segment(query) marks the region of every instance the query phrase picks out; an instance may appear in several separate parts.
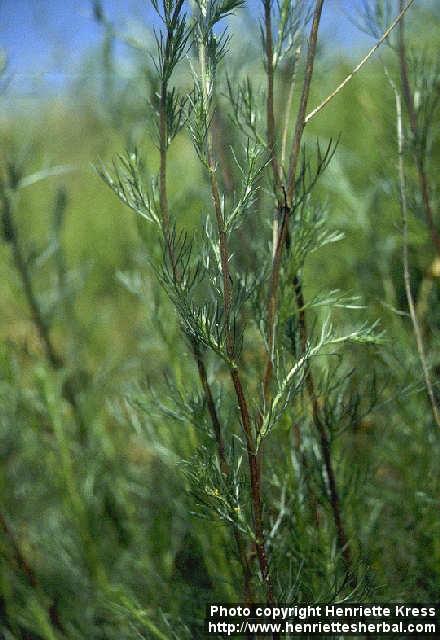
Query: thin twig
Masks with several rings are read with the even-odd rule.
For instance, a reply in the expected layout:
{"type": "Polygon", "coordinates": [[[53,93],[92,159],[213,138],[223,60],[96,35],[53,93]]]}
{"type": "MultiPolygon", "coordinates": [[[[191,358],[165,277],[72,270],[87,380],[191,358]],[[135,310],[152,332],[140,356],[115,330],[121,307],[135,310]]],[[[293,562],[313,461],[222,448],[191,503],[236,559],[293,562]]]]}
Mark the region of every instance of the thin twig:
{"type": "Polygon", "coordinates": [[[280,198],[280,174],[276,149],[276,127],[274,109],[274,72],[273,49],[272,22],[271,10],[272,6],[271,0],[264,0],[265,39],[265,53],[266,59],[267,81],[266,116],[267,136],[268,150],[270,155],[273,177],[273,184],[276,197],[280,198]]]}
{"type": "Polygon", "coordinates": [[[301,141],[305,125],[305,116],[308,103],[316,53],[319,26],[321,18],[324,0],[317,0],[314,11],[311,30],[309,38],[305,74],[297,117],[296,120],[294,137],[289,162],[289,167],[286,191],[287,193],[287,205],[291,206],[295,188],[295,176],[299,158],[301,141]]]}
{"type": "Polygon", "coordinates": [[[406,183],[404,165],[404,138],[402,120],[402,114],[401,97],[393,83],[395,93],[396,109],[397,140],[398,142],[400,203],[403,227],[402,231],[403,253],[403,261],[405,292],[408,304],[419,356],[424,376],[428,396],[431,406],[434,419],[438,427],[440,427],[440,412],[435,397],[426,356],[422,334],[416,312],[411,286],[408,245],[408,210],[406,192],[406,183]]]}
{"type": "MultiPolygon", "coordinates": [[[[216,173],[216,164],[213,153],[212,132],[210,128],[207,133],[206,146],[207,164],[219,240],[220,260],[223,283],[223,298],[226,332],[226,349],[229,361],[229,371],[238,403],[243,431],[245,436],[248,459],[255,533],[255,546],[261,574],[266,590],[267,603],[274,604],[273,586],[265,546],[265,537],[262,514],[261,475],[252,427],[252,423],[245,394],[237,364],[235,362],[235,343],[234,334],[231,328],[231,317],[233,297],[232,282],[229,265],[230,256],[219,188],[216,173]]],[[[202,80],[203,97],[206,111],[208,106],[207,83],[207,66],[205,44],[200,42],[199,52],[202,80]]]]}
{"type": "Polygon", "coordinates": [[[416,0],[409,0],[401,10],[399,14],[385,31],[381,37],[344,80],[338,85],[334,91],[330,94],[304,118],[304,125],[306,125],[336,96],[361,69],[368,61],[386,39],[401,20],[406,12],[414,2],[416,0]]]}
{"type": "MultiPolygon", "coordinates": [[[[341,503],[331,456],[331,447],[326,427],[322,419],[311,365],[307,363],[305,375],[306,387],[312,406],[313,421],[319,436],[321,452],[324,460],[324,469],[328,485],[330,502],[335,526],[338,545],[343,558],[348,580],[354,584],[354,576],[352,570],[352,555],[342,516],[341,503]]],[[[293,282],[295,297],[299,318],[299,329],[301,345],[302,355],[307,354],[308,336],[305,311],[305,303],[301,280],[297,275],[293,282]]]]}
{"type": "MultiPolygon", "coordinates": [[[[276,127],[274,111],[274,71],[273,48],[272,23],[272,16],[271,14],[272,4],[271,0],[264,0],[265,40],[266,71],[267,75],[266,121],[267,139],[267,145],[270,156],[273,178],[273,186],[275,197],[278,201],[280,197],[280,172],[276,149],[276,127]]],[[[278,207],[274,211],[272,224],[273,232],[272,236],[273,256],[275,255],[278,235],[279,218],[278,207]]]]}
{"type": "MultiPolygon", "coordinates": [[[[417,115],[414,103],[414,98],[410,83],[409,76],[404,31],[404,20],[402,16],[399,28],[399,61],[402,92],[406,108],[408,113],[410,126],[414,142],[418,141],[419,135],[419,130],[417,120],[417,115]]],[[[440,256],[440,235],[434,223],[434,218],[429,191],[429,184],[422,153],[417,151],[417,145],[413,143],[413,153],[418,175],[420,190],[426,218],[435,250],[440,256]]],[[[402,0],[400,2],[402,8],[402,0]]]]}
{"type": "Polygon", "coordinates": [[[295,183],[295,176],[299,155],[302,136],[304,129],[304,118],[308,101],[316,51],[318,31],[324,0],[317,0],[315,7],[309,39],[305,74],[303,83],[299,109],[296,120],[294,137],[289,164],[289,174],[285,196],[285,201],[280,210],[281,227],[279,231],[277,243],[272,266],[267,313],[267,357],[263,379],[263,395],[265,404],[267,403],[270,385],[272,379],[275,338],[275,326],[282,253],[288,230],[288,221],[295,183]]]}
{"type": "MultiPolygon", "coordinates": [[[[263,382],[263,391],[264,403],[268,404],[270,383],[273,370],[273,353],[275,341],[275,329],[277,298],[280,277],[282,253],[288,233],[288,221],[295,190],[295,177],[300,156],[301,142],[305,126],[305,118],[309,97],[317,46],[318,32],[323,6],[323,0],[316,1],[308,44],[306,67],[290,155],[288,176],[284,202],[279,205],[279,216],[281,220],[281,228],[278,235],[276,248],[274,252],[268,309],[268,355],[263,382]]],[[[330,501],[335,525],[337,540],[344,562],[348,578],[353,581],[351,552],[341,514],[340,499],[331,457],[330,444],[326,429],[320,415],[318,399],[316,393],[313,375],[309,365],[306,372],[306,385],[312,406],[313,420],[319,434],[320,446],[324,461],[324,468],[328,484],[330,501]]],[[[306,324],[302,287],[299,278],[294,279],[294,292],[299,314],[300,335],[303,354],[306,352],[308,339],[306,324]]],[[[286,108],[286,121],[283,138],[285,150],[289,112],[286,108]]],[[[289,90],[288,106],[292,99],[293,80],[289,90]]]]}
{"type": "Polygon", "coordinates": [[[288,95],[285,108],[281,150],[281,166],[284,167],[286,159],[288,136],[289,131],[290,115],[296,82],[297,68],[301,52],[301,48],[299,45],[295,51],[295,52],[292,64],[292,69],[289,68],[288,72],[291,73],[288,95]]]}

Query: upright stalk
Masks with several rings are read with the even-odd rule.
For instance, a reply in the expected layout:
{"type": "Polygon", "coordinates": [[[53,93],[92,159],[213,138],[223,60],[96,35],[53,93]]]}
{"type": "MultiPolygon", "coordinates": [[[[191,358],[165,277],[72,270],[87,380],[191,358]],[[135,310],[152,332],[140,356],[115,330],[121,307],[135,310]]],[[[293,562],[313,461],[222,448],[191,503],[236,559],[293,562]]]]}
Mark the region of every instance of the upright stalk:
{"type": "MultiPolygon", "coordinates": [[[[276,200],[278,201],[281,197],[280,188],[280,174],[276,146],[276,127],[274,111],[274,71],[273,48],[272,23],[272,17],[271,13],[272,5],[272,0],[264,0],[265,40],[265,48],[267,83],[266,114],[267,145],[269,153],[273,176],[273,187],[276,200]]],[[[279,219],[279,206],[274,209],[273,224],[273,256],[275,253],[278,237],[279,219]]]]}
{"type": "Polygon", "coordinates": [[[183,4],[183,0],[177,0],[171,20],[167,26],[167,30],[163,64],[161,82],[160,100],[159,109],[159,154],[160,158],[159,179],[159,204],[162,217],[165,241],[172,266],[174,279],[177,278],[175,258],[171,247],[170,226],[170,220],[167,191],[167,162],[168,140],[167,111],[168,89],[168,67],[170,66],[173,41],[177,23],[183,4]]]}
{"type": "MultiPolygon", "coordinates": [[[[226,350],[229,362],[229,372],[233,385],[239,408],[242,426],[246,442],[250,479],[255,537],[255,546],[261,574],[265,586],[267,600],[270,604],[274,603],[273,585],[266,553],[265,535],[263,523],[261,475],[248,405],[235,356],[235,343],[234,334],[231,328],[231,317],[233,297],[232,280],[229,267],[230,255],[216,172],[216,165],[213,152],[212,132],[208,128],[206,144],[207,167],[208,171],[219,240],[221,270],[223,283],[223,301],[226,331],[226,350]]],[[[201,70],[204,111],[208,112],[208,100],[206,47],[202,36],[199,45],[199,57],[201,70]]]]}
{"type": "MultiPolygon", "coordinates": [[[[403,14],[399,26],[399,62],[402,93],[406,109],[408,114],[410,127],[413,138],[413,155],[418,177],[421,196],[426,219],[435,251],[440,255],[440,234],[435,225],[434,216],[430,195],[429,184],[423,153],[417,147],[417,142],[419,138],[419,131],[413,93],[410,82],[406,50],[404,23],[403,14]]],[[[400,0],[400,8],[402,13],[405,4],[403,0],[400,0]]]]}
{"type": "MultiPolygon", "coordinates": [[[[281,222],[274,253],[267,313],[268,323],[268,353],[263,382],[264,404],[268,403],[270,395],[270,386],[272,378],[278,294],[283,250],[287,239],[289,217],[295,195],[295,178],[300,156],[301,143],[306,123],[305,121],[316,54],[319,27],[324,0],[317,0],[314,11],[308,43],[306,66],[290,155],[287,183],[284,193],[284,202],[278,203],[278,218],[281,222]]],[[[341,514],[340,500],[331,455],[330,443],[326,428],[321,418],[318,399],[311,367],[308,364],[305,376],[306,386],[312,407],[313,421],[318,433],[331,506],[338,544],[344,561],[347,575],[351,576],[352,564],[351,553],[341,514]]],[[[268,138],[268,146],[275,154],[273,133],[271,125],[273,121],[273,70],[268,60],[271,50],[271,31],[270,14],[267,10],[270,1],[265,0],[266,50],[266,59],[268,78],[267,130],[268,138]]],[[[304,297],[300,278],[296,276],[293,283],[295,298],[299,316],[299,327],[302,352],[304,356],[307,349],[308,338],[306,322],[304,297]]],[[[274,185],[278,186],[279,176],[276,162],[272,162],[274,185]]]]}
{"type": "MultiPolygon", "coordinates": [[[[323,457],[325,474],[327,479],[330,503],[335,527],[338,545],[343,559],[348,578],[353,582],[351,551],[342,516],[341,503],[331,456],[331,446],[326,427],[322,419],[311,366],[307,362],[305,376],[307,392],[312,405],[312,417],[319,436],[321,453],[323,457]]],[[[300,276],[295,276],[293,284],[296,304],[298,312],[301,349],[303,355],[307,352],[308,336],[305,309],[305,303],[300,276]]]]}
{"type": "MultiPolygon", "coordinates": [[[[172,267],[174,281],[178,284],[180,280],[175,253],[171,241],[171,224],[168,203],[167,180],[167,162],[168,146],[167,113],[168,81],[164,72],[161,83],[159,114],[159,149],[160,159],[159,182],[159,203],[162,219],[165,244],[172,267]]],[[[210,385],[204,360],[197,341],[193,340],[191,344],[193,356],[196,364],[200,382],[204,395],[217,447],[217,453],[221,472],[226,478],[229,474],[229,467],[226,456],[224,440],[220,421],[210,385]]],[[[252,602],[251,572],[243,539],[238,529],[234,526],[234,533],[239,559],[242,569],[244,584],[244,595],[246,602],[252,602]]],[[[165,71],[169,61],[175,26],[183,4],[183,0],[178,0],[170,24],[167,29],[164,62],[165,71]]]]}
{"type": "Polygon", "coordinates": [[[295,86],[296,82],[297,68],[301,53],[301,47],[298,47],[295,51],[294,57],[291,68],[288,69],[287,74],[291,73],[290,77],[288,93],[284,115],[284,123],[282,136],[281,155],[281,166],[285,166],[286,159],[288,136],[289,132],[290,116],[292,105],[295,86]]]}
{"type": "Polygon", "coordinates": [[[405,291],[419,356],[425,380],[425,384],[434,419],[438,427],[440,427],[440,411],[436,401],[426,356],[422,333],[418,319],[411,287],[411,283],[408,250],[408,209],[406,193],[406,183],[404,165],[404,140],[402,120],[402,113],[401,98],[395,87],[393,87],[395,91],[396,109],[396,118],[398,149],[399,190],[402,221],[403,246],[402,251],[405,291]]]}
{"type": "Polygon", "coordinates": [[[264,0],[265,32],[267,80],[267,95],[266,104],[267,126],[267,139],[274,180],[274,188],[276,196],[279,197],[280,175],[276,150],[276,127],[274,111],[274,71],[273,48],[272,23],[271,9],[272,5],[271,0],[264,0]]]}
{"type": "Polygon", "coordinates": [[[298,112],[295,125],[295,129],[289,163],[288,181],[285,191],[285,203],[279,203],[279,217],[281,224],[274,253],[269,289],[269,295],[267,309],[267,340],[268,344],[267,357],[263,380],[264,401],[268,400],[273,371],[273,364],[275,337],[275,329],[282,254],[288,232],[288,221],[295,189],[295,176],[300,153],[301,141],[305,125],[304,120],[308,102],[316,52],[319,25],[321,17],[324,0],[317,0],[315,6],[308,44],[306,67],[298,112]]]}

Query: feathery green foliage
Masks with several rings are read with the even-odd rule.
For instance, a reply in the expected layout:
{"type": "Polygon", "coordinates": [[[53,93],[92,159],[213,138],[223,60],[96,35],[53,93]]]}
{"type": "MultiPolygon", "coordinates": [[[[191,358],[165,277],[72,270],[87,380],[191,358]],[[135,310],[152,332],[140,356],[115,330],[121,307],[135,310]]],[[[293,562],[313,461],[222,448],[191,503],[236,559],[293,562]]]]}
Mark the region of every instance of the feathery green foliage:
{"type": "MultiPolygon", "coordinates": [[[[93,2],[94,17],[104,30],[100,62],[108,79],[95,90],[102,102],[94,106],[83,96],[80,112],[45,110],[33,129],[24,129],[18,113],[3,126],[0,177],[1,253],[0,439],[2,453],[0,483],[0,635],[8,640],[202,638],[206,602],[439,601],[438,432],[439,256],[435,167],[438,160],[438,73],[433,42],[421,47],[415,28],[429,6],[409,11],[389,37],[380,57],[306,124],[307,114],[352,71],[351,61],[323,63],[333,44],[319,39],[322,2],[263,2],[247,14],[249,42],[260,46],[258,60],[241,57],[234,26],[242,1],[152,2],[160,22],[141,50],[132,51],[138,69],[126,86],[117,76],[114,41],[121,35],[106,17],[105,2],[93,2]],[[400,146],[396,143],[396,100],[390,85],[401,99],[400,146]],[[79,117],[84,136],[70,133],[79,117]]],[[[393,2],[367,2],[358,24],[378,40],[397,13],[393,2]]],[[[2,63],[1,100],[8,99],[7,65],[2,63]]]]}

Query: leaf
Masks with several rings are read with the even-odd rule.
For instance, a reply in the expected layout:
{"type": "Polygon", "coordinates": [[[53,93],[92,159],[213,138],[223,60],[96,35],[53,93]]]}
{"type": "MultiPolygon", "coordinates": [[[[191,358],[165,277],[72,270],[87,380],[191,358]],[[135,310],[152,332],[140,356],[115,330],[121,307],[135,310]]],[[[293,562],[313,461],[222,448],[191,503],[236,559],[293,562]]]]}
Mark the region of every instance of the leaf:
{"type": "Polygon", "coordinates": [[[24,177],[20,180],[18,184],[18,188],[21,189],[26,188],[33,185],[38,182],[46,179],[51,177],[63,175],[71,172],[77,169],[72,165],[58,165],[56,166],[50,167],[39,171],[24,177]]]}

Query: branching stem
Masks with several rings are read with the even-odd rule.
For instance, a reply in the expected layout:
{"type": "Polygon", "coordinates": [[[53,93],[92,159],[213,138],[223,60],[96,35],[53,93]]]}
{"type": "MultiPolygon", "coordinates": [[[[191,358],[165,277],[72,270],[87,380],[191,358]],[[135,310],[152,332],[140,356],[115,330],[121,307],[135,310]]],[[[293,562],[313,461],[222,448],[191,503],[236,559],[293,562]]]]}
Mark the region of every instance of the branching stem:
{"type": "MultiPolygon", "coordinates": [[[[179,284],[180,278],[177,266],[177,262],[171,240],[171,224],[169,211],[167,185],[167,163],[168,147],[167,114],[168,80],[164,74],[161,85],[159,116],[159,149],[160,159],[159,182],[159,202],[162,218],[165,243],[172,268],[174,281],[179,284]]],[[[230,471],[226,456],[224,440],[220,421],[208,377],[205,363],[197,341],[193,340],[191,344],[193,356],[196,364],[200,382],[204,395],[217,447],[217,453],[221,472],[227,477],[230,471]]],[[[252,577],[244,542],[238,529],[234,526],[234,534],[240,563],[242,568],[244,584],[244,595],[246,602],[252,602],[252,577]]],[[[167,37],[165,46],[164,69],[168,65],[172,41],[174,37],[174,29],[183,4],[183,0],[178,0],[170,23],[167,28],[167,37]]]]}
{"type": "MultiPolygon", "coordinates": [[[[226,228],[222,209],[220,193],[216,173],[216,164],[213,153],[212,133],[210,128],[207,133],[206,150],[211,192],[219,240],[220,259],[223,285],[223,301],[225,317],[226,335],[226,349],[229,361],[229,371],[238,403],[241,421],[246,443],[249,468],[255,535],[255,546],[261,574],[266,591],[267,603],[274,603],[273,587],[266,550],[262,511],[261,482],[261,475],[248,405],[238,367],[235,361],[235,345],[234,334],[231,328],[231,315],[233,298],[232,281],[229,264],[230,258],[226,228]]],[[[205,114],[208,110],[208,102],[206,56],[205,42],[201,41],[199,47],[199,53],[202,81],[202,86],[205,114]]]]}
{"type": "Polygon", "coordinates": [[[273,589],[265,547],[265,539],[262,515],[261,482],[261,476],[252,429],[252,424],[245,395],[238,368],[235,363],[235,346],[233,332],[231,328],[232,284],[229,266],[229,252],[225,227],[221,207],[221,203],[211,145],[212,141],[208,141],[208,161],[210,177],[211,189],[219,236],[220,254],[223,282],[223,288],[225,319],[227,329],[226,342],[227,355],[230,361],[230,374],[238,402],[243,430],[245,435],[249,466],[255,530],[255,544],[261,573],[266,589],[268,603],[274,603],[273,589]]]}
{"type": "MultiPolygon", "coordinates": [[[[338,545],[343,559],[348,579],[353,582],[351,550],[342,517],[341,504],[336,478],[331,455],[331,446],[326,427],[322,419],[311,365],[307,362],[305,376],[306,386],[312,408],[313,421],[319,435],[321,453],[324,461],[324,469],[328,486],[330,503],[332,511],[338,545]]],[[[296,304],[298,312],[301,349],[303,354],[307,354],[308,336],[305,311],[305,303],[301,280],[299,276],[295,276],[293,283],[296,304]]]]}
{"type": "MultiPolygon", "coordinates": [[[[282,254],[287,238],[289,217],[295,194],[295,179],[301,148],[301,144],[306,122],[305,116],[308,103],[316,53],[319,27],[324,0],[316,0],[308,43],[306,66],[290,155],[287,186],[284,192],[284,201],[278,204],[278,218],[281,222],[274,251],[268,306],[268,354],[263,381],[263,394],[265,407],[269,402],[270,387],[273,371],[273,363],[275,339],[275,329],[277,310],[277,298],[280,280],[282,254]]],[[[313,420],[318,432],[328,486],[330,502],[334,520],[338,544],[343,558],[347,574],[352,579],[352,564],[351,553],[341,514],[340,499],[331,457],[330,444],[325,425],[322,421],[311,368],[308,364],[305,378],[307,390],[312,404],[313,420]]],[[[293,284],[296,302],[298,308],[300,337],[303,355],[307,352],[308,337],[306,324],[304,298],[300,279],[296,277],[293,284]]],[[[266,48],[271,41],[268,31],[270,24],[266,15],[266,48]]],[[[293,77],[289,92],[288,106],[292,100],[293,77]]],[[[285,149],[287,134],[287,123],[283,137],[283,149],[285,149]]],[[[268,64],[268,87],[271,87],[270,68],[268,64]]],[[[268,145],[271,149],[270,127],[268,125],[268,145]]],[[[275,186],[279,174],[274,172],[275,186]]],[[[286,111],[286,124],[288,121],[288,111],[286,111]]],[[[268,112],[268,124],[271,116],[268,112]]]]}
{"type": "Polygon", "coordinates": [[[306,67],[302,90],[299,107],[296,120],[294,136],[291,150],[286,191],[287,193],[287,205],[291,207],[295,189],[295,179],[296,171],[300,154],[301,142],[305,126],[305,116],[308,103],[316,53],[318,36],[318,31],[321,18],[324,0],[317,0],[315,6],[310,34],[308,44],[306,67]]]}
{"type": "Polygon", "coordinates": [[[269,296],[267,310],[267,340],[268,350],[263,379],[263,393],[265,405],[267,404],[273,371],[273,360],[274,354],[276,315],[283,248],[286,240],[288,229],[288,222],[295,186],[295,175],[298,163],[302,136],[304,131],[304,118],[308,102],[316,52],[318,32],[324,0],[316,0],[311,29],[309,37],[305,75],[303,82],[299,108],[296,120],[294,136],[290,157],[288,178],[284,204],[280,206],[279,215],[281,225],[274,254],[269,289],[269,296]]]}

